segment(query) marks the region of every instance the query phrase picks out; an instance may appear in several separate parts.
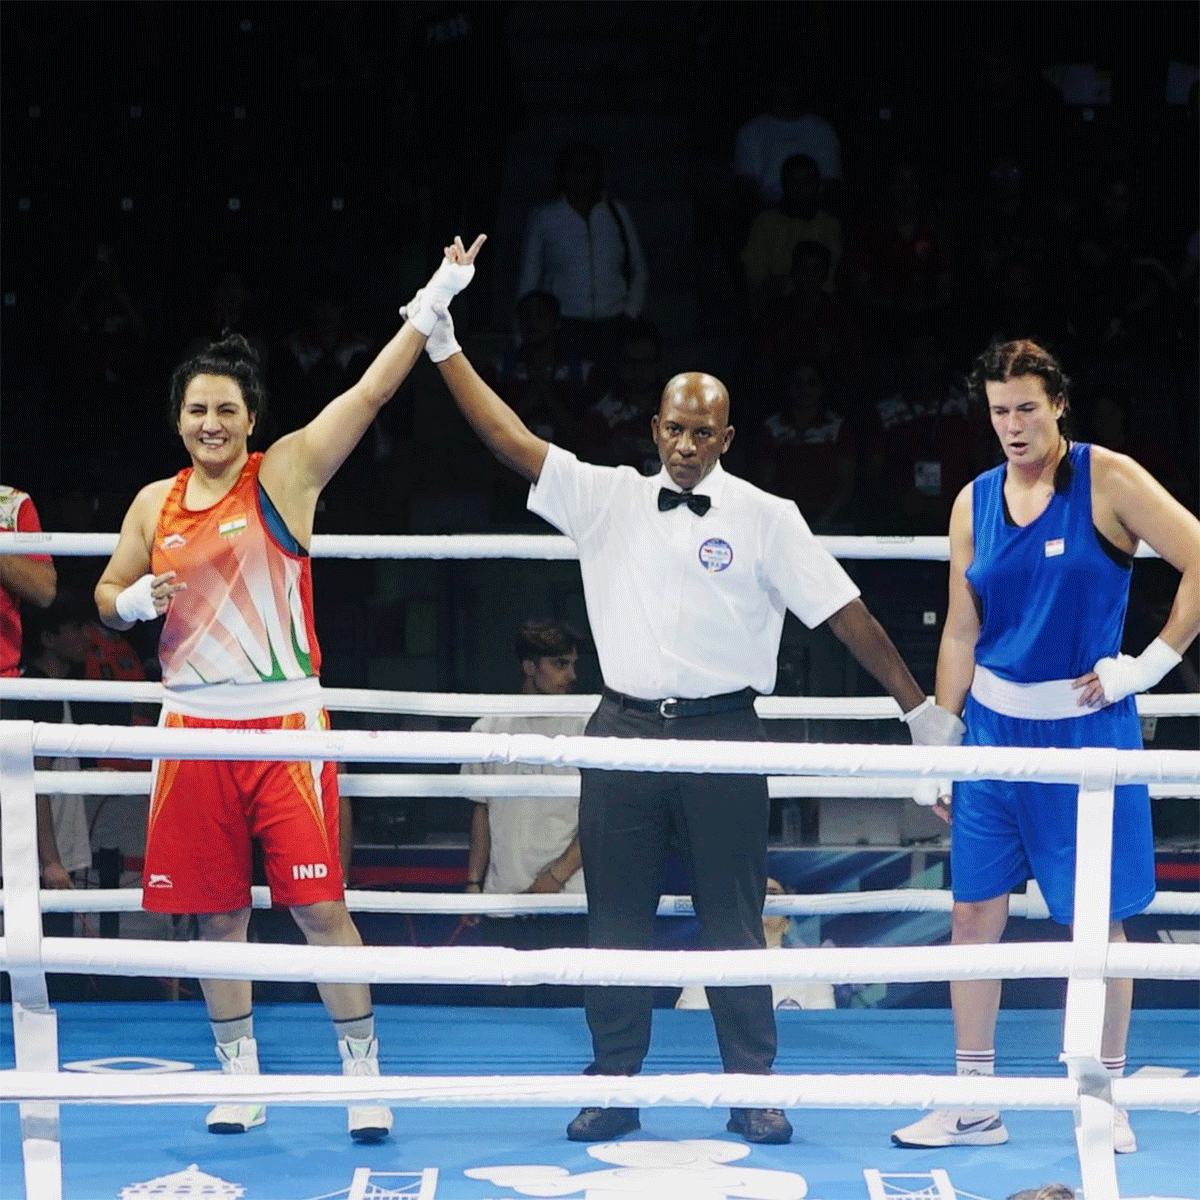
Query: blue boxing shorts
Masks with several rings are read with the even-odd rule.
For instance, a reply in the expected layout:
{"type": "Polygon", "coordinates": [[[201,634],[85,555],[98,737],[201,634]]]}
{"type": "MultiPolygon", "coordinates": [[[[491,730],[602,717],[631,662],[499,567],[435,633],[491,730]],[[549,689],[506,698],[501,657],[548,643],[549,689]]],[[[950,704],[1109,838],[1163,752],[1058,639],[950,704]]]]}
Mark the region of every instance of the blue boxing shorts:
{"type": "MultiPolygon", "coordinates": [[[[1069,926],[1073,919],[1078,785],[994,780],[956,781],[953,786],[951,853],[951,883],[955,901],[978,902],[1006,894],[1031,877],[1037,880],[1053,920],[1069,926]]],[[[1094,747],[1142,749],[1141,730],[1133,696],[1085,715],[1063,719],[1023,719],[996,713],[968,694],[963,713],[966,730],[963,745],[998,747],[1069,748],[1094,747]]],[[[1143,911],[1155,896],[1154,847],[1148,789],[1143,785],[1122,785],[1115,788],[1113,857],[1111,876],[1111,920],[1115,922],[1143,911]]]]}

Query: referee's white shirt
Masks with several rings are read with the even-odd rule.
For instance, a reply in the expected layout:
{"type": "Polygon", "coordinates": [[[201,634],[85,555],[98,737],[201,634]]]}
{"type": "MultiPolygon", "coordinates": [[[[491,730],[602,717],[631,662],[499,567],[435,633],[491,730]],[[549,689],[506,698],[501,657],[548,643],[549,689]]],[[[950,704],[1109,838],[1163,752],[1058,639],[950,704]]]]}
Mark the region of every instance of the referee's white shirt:
{"type": "Polygon", "coordinates": [[[631,467],[612,468],[581,463],[573,454],[551,444],[538,481],[531,487],[527,506],[575,541],[579,556],[588,614],[605,684],[639,699],[701,698],[751,687],[763,695],[773,692],[779,643],[786,608],[812,629],[860,594],[854,582],[816,539],[794,503],[765,492],[716,466],[694,490],[711,498],[711,509],[701,518],[683,504],[665,513],[657,510],[659,488],[675,488],[664,469],[656,477],[641,476],[631,467]]]}

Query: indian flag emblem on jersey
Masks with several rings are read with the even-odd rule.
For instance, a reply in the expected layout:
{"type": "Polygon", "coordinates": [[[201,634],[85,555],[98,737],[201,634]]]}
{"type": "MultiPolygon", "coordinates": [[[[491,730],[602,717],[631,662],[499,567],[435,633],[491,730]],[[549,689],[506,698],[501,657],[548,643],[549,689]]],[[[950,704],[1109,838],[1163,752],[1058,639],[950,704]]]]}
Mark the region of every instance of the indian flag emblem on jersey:
{"type": "Polygon", "coordinates": [[[245,515],[241,515],[227,521],[221,522],[218,527],[219,534],[223,537],[231,536],[244,530],[247,526],[247,519],[245,515]]]}

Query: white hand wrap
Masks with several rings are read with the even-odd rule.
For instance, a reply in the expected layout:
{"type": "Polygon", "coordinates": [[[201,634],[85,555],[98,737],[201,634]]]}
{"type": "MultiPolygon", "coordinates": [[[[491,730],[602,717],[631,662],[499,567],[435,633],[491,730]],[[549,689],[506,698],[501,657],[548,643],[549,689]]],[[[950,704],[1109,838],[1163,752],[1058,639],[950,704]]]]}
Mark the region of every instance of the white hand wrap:
{"type": "MultiPolygon", "coordinates": [[[[965,725],[960,719],[948,710],[939,707],[928,697],[918,706],[900,717],[909,727],[913,745],[937,746],[960,745],[965,732],[965,725]]],[[[950,794],[952,785],[949,779],[934,778],[919,781],[914,787],[913,798],[918,805],[935,806],[941,796],[950,794]]]]}
{"type": "MultiPolygon", "coordinates": [[[[434,326],[427,335],[426,350],[432,362],[440,363],[454,354],[461,352],[461,347],[456,339],[453,322],[448,309],[444,305],[436,304],[431,310],[435,318],[434,326]]],[[[409,320],[415,327],[424,332],[419,323],[412,320],[410,314],[425,312],[425,289],[420,289],[408,303],[400,309],[400,315],[409,320]]]]}
{"type": "Polygon", "coordinates": [[[115,598],[114,607],[117,614],[122,620],[130,622],[157,620],[159,614],[156,610],[152,594],[153,575],[145,574],[134,583],[119,593],[115,598]]]}
{"type": "Polygon", "coordinates": [[[414,327],[428,338],[432,334],[439,317],[439,311],[447,309],[452,299],[467,286],[475,272],[474,264],[455,264],[445,258],[428,282],[405,308],[406,318],[414,327]]]}
{"type": "Polygon", "coordinates": [[[1160,638],[1156,638],[1138,657],[1123,655],[1101,658],[1093,668],[1102,686],[1106,703],[1113,703],[1130,695],[1145,691],[1156,684],[1181,661],[1181,656],[1160,638]]]}

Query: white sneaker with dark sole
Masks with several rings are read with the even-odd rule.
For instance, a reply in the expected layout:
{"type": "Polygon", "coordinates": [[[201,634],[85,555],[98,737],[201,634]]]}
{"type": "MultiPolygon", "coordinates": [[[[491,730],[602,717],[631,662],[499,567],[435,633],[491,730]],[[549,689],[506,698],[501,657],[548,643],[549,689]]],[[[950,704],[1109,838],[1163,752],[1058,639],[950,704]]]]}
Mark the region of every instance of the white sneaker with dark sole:
{"type": "MultiPolygon", "coordinates": [[[[356,1142],[365,1143],[379,1142],[389,1135],[393,1124],[393,1114],[389,1108],[381,1106],[356,1105],[348,1108],[348,1132],[356,1142]]],[[[376,1039],[340,1038],[339,1048],[344,1076],[380,1076],[376,1039]]]]}
{"type": "MultiPolygon", "coordinates": [[[[219,1134],[245,1133],[250,1129],[266,1123],[266,1111],[264,1105],[248,1104],[220,1104],[211,1109],[206,1118],[206,1127],[210,1133],[219,1134]]],[[[256,1040],[252,1038],[241,1038],[234,1042],[216,1045],[215,1052],[224,1074],[234,1075],[259,1075],[256,1040]]]]}
{"type": "Polygon", "coordinates": [[[997,1110],[948,1108],[934,1110],[916,1122],[893,1132],[891,1139],[896,1146],[908,1148],[932,1148],[962,1145],[967,1146],[996,1145],[1008,1142],[1008,1133],[997,1110]]]}

